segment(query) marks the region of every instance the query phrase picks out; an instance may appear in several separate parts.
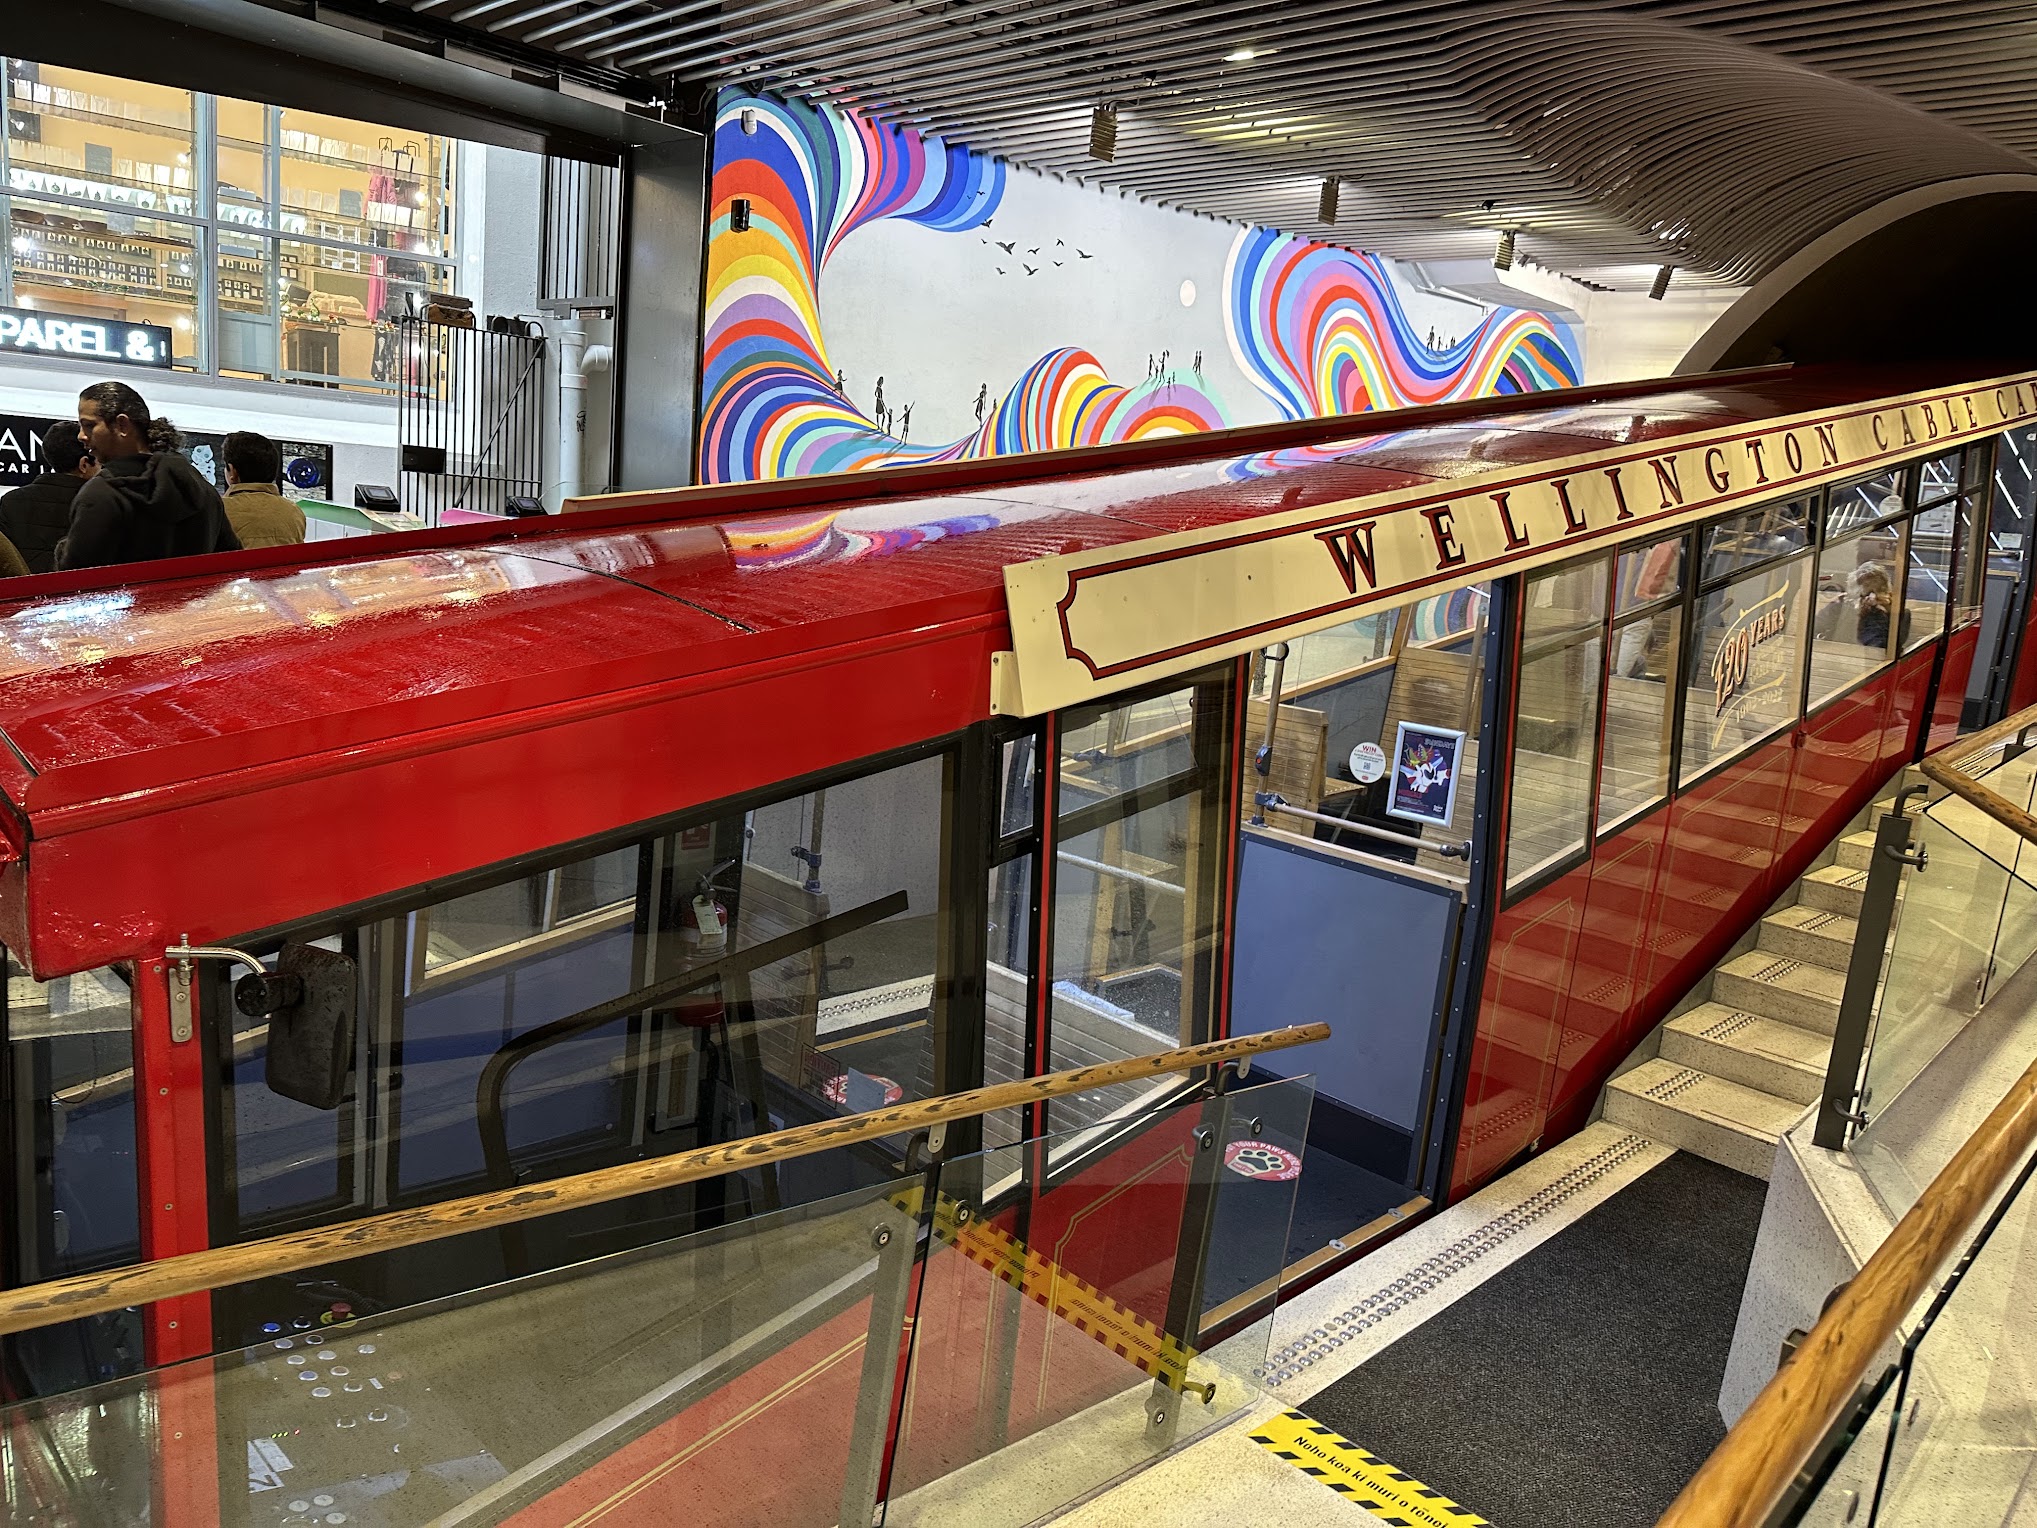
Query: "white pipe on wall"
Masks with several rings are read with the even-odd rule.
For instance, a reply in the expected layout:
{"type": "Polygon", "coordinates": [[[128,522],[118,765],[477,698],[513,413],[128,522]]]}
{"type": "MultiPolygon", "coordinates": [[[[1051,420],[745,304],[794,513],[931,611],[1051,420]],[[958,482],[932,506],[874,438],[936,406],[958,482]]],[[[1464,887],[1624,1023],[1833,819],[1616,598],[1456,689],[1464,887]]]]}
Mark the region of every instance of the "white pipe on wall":
{"type": "Polygon", "coordinates": [[[548,509],[558,513],[565,501],[582,493],[586,378],[584,370],[587,337],[576,316],[561,320],[555,335],[559,351],[559,403],[556,466],[557,479],[548,509]]]}

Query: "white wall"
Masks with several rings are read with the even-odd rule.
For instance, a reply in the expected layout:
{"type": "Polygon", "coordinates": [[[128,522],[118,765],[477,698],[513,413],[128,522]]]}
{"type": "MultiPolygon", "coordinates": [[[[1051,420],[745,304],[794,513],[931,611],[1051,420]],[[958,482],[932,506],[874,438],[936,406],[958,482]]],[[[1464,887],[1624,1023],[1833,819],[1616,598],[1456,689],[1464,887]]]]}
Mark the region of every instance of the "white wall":
{"type": "MultiPolygon", "coordinates": [[[[1655,300],[1635,291],[1595,292],[1524,261],[1497,279],[1531,296],[1565,303],[1582,314],[1581,349],[1586,384],[1666,377],[1711,325],[1743,293],[1744,288],[1673,281],[1664,299],[1655,300]]],[[[1632,279],[1652,279],[1653,269],[1607,273],[1632,279]]]]}
{"type": "Polygon", "coordinates": [[[1170,211],[1071,182],[1012,169],[1001,205],[989,227],[962,234],[939,233],[893,218],[862,226],[841,243],[821,278],[821,322],[832,365],[846,372],[848,396],[867,413],[872,409],[876,379],[884,377],[886,403],[896,411],[911,403],[913,441],[953,440],[975,429],[974,399],[987,382],[992,402],[1043,354],[1066,345],[1090,351],[1114,383],[1138,385],[1163,348],[1180,382],[1194,383],[1191,364],[1198,349],[1204,355],[1204,387],[1238,423],[1273,419],[1273,408],[1232,363],[1225,331],[1223,275],[1236,226],[1170,211]],[[1183,282],[1194,283],[1193,303],[1183,306],[1183,282]]]}

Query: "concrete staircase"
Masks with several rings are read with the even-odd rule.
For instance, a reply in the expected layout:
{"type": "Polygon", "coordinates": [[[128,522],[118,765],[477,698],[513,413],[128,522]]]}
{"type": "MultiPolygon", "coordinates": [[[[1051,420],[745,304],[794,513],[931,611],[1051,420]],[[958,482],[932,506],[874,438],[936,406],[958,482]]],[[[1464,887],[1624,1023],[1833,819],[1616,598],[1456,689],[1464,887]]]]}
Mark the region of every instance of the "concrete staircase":
{"type": "Polygon", "coordinates": [[[1602,1117],[1643,1135],[1766,1180],[1781,1136],[1820,1097],[1875,839],[1874,825],[1888,808],[1879,804],[1853,826],[1700,984],[1606,1089],[1602,1117]]]}

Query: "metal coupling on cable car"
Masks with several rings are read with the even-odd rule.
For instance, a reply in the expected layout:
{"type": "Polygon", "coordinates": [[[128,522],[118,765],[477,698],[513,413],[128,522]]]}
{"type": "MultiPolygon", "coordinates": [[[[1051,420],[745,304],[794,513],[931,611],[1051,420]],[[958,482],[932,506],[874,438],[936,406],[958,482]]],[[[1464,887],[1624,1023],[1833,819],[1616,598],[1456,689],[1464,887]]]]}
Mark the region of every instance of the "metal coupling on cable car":
{"type": "MultiPolygon", "coordinates": [[[[186,933],[182,942],[165,948],[164,957],[174,962],[170,972],[170,1026],[172,1043],[183,1043],[190,1040],[194,1031],[192,982],[194,961],[201,959],[221,959],[243,963],[252,969],[253,977],[243,979],[244,983],[256,977],[270,980],[271,974],[258,958],[236,947],[192,946],[186,933]]],[[[242,1004],[237,986],[236,1001],[244,1013],[253,1013],[242,1004]]],[[[275,1010],[270,1008],[261,1010],[264,1014],[275,1010]]]]}

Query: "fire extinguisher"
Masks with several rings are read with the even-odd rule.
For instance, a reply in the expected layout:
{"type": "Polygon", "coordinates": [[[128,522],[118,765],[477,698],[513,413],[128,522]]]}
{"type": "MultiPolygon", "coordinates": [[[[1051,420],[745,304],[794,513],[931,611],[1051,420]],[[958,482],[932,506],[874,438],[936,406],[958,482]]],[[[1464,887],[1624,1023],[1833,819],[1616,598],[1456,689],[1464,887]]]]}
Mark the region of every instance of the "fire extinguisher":
{"type": "Polygon", "coordinates": [[[724,952],[727,942],[728,912],[722,897],[728,889],[718,884],[718,878],[739,862],[732,859],[717,865],[697,881],[693,894],[680,908],[680,939],[689,951],[703,955],[715,955],[724,952]]]}

